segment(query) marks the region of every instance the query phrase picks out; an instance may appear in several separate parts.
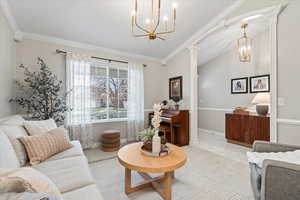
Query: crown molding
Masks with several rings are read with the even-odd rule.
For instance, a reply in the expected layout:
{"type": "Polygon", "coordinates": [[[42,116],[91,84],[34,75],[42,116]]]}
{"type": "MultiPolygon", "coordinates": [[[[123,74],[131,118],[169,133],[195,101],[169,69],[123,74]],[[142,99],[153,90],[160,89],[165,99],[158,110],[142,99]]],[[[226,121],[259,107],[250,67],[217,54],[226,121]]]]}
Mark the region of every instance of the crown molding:
{"type": "Polygon", "coordinates": [[[113,54],[130,58],[147,60],[161,63],[161,60],[156,58],[142,55],[138,54],[129,53],[112,49],[102,47],[85,43],[77,42],[58,38],[54,37],[37,34],[33,33],[23,32],[23,38],[25,39],[34,40],[51,43],[68,46],[72,47],[77,48],[92,50],[97,50],[102,51],[106,53],[110,53],[113,54]]]}
{"type": "Polygon", "coordinates": [[[196,40],[212,28],[221,22],[225,20],[228,15],[237,8],[241,6],[246,0],[239,0],[218,15],[214,18],[206,25],[198,31],[191,37],[187,40],[181,45],[176,49],[169,54],[168,56],[163,59],[163,63],[164,61],[166,63],[180,52],[185,49],[188,48],[193,45],[194,41],[196,40]]]}
{"type": "Polygon", "coordinates": [[[7,20],[10,27],[13,32],[14,36],[14,39],[17,41],[21,41],[23,37],[23,35],[18,26],[16,22],[15,18],[12,13],[11,9],[7,1],[8,0],[0,0],[0,6],[2,10],[4,15],[7,20]]]}

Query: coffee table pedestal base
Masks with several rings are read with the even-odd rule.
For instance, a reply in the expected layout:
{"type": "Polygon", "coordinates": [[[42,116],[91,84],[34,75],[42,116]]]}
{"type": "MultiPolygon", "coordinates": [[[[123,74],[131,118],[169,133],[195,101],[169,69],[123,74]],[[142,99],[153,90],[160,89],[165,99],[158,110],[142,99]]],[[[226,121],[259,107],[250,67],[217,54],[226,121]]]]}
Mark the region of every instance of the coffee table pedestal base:
{"type": "Polygon", "coordinates": [[[172,180],[174,177],[174,171],[168,172],[161,176],[153,178],[149,175],[147,173],[139,172],[138,173],[143,177],[145,181],[142,183],[136,186],[132,187],[131,178],[131,170],[127,168],[125,168],[125,192],[127,195],[132,193],[146,188],[151,187],[157,192],[159,193],[161,197],[165,200],[171,200],[172,198],[172,180]],[[163,183],[163,188],[159,187],[158,183],[163,183]]]}

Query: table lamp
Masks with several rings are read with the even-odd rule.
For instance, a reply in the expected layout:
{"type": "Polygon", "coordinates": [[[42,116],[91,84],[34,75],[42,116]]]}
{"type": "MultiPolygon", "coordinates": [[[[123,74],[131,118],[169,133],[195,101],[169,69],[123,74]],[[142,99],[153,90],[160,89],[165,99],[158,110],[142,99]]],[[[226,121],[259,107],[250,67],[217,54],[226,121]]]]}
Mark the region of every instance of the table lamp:
{"type": "Polygon", "coordinates": [[[270,100],[270,94],[268,93],[260,93],[256,94],[256,95],[252,101],[253,102],[251,103],[256,105],[256,112],[261,115],[267,115],[269,110],[270,100]]]}

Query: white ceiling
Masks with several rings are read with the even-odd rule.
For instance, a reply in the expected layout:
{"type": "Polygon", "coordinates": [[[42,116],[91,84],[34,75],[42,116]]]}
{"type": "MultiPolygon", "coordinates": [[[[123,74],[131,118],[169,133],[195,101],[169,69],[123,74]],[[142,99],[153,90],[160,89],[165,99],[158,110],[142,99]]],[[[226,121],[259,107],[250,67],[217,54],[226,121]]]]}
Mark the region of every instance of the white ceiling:
{"type": "Polygon", "coordinates": [[[22,32],[33,33],[78,42],[84,43],[117,50],[162,59],[188,39],[211,20],[225,9],[238,0],[219,0],[215,1],[209,0],[175,0],[178,4],[178,16],[176,33],[170,35],[166,41],[157,40],[155,41],[150,41],[145,38],[135,38],[131,36],[130,16],[131,12],[132,0],[37,0],[9,0],[9,4],[16,21],[22,32]]]}
{"type": "MultiPolygon", "coordinates": [[[[274,16],[275,10],[278,8],[274,5],[278,5],[279,0],[260,0],[260,7],[257,6],[257,2],[252,1],[252,4],[247,1],[239,8],[234,12],[239,14],[239,15],[234,22],[230,23],[230,20],[226,21],[227,25],[219,27],[219,28],[205,38],[200,41],[197,46],[199,50],[198,57],[198,66],[204,65],[213,59],[233,49],[237,49],[237,40],[241,37],[243,32],[240,26],[244,23],[248,23],[247,32],[248,36],[254,39],[258,35],[266,31],[269,27],[272,20],[274,16]],[[259,16],[261,17],[251,19],[245,21],[245,18],[252,16],[259,16]],[[236,11],[243,10],[243,12],[238,12],[236,11]],[[249,5],[246,9],[245,5],[249,5]],[[252,6],[256,6],[255,10],[252,6]]],[[[231,15],[230,19],[233,20],[235,15],[231,15]]]]}
{"type": "MultiPolygon", "coordinates": [[[[237,40],[242,37],[242,31],[239,23],[238,23],[226,28],[225,28],[213,34],[212,34],[204,40],[199,44],[198,45],[199,50],[198,59],[198,66],[204,65],[213,59],[221,55],[222,55],[231,50],[235,48],[237,52],[237,40]]],[[[250,23],[248,28],[247,31],[248,36],[254,39],[258,35],[264,32],[268,29],[269,25],[270,24],[266,21],[261,21],[254,23],[250,23]]]]}

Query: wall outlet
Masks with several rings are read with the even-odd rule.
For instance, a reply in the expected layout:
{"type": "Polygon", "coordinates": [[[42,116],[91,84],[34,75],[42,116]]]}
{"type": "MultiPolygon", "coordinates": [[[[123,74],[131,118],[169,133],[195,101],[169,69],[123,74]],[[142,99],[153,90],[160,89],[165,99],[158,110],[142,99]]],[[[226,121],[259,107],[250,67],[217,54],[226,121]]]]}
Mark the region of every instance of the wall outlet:
{"type": "Polygon", "coordinates": [[[285,106],[285,99],[282,97],[278,97],[278,106],[285,106]]]}

